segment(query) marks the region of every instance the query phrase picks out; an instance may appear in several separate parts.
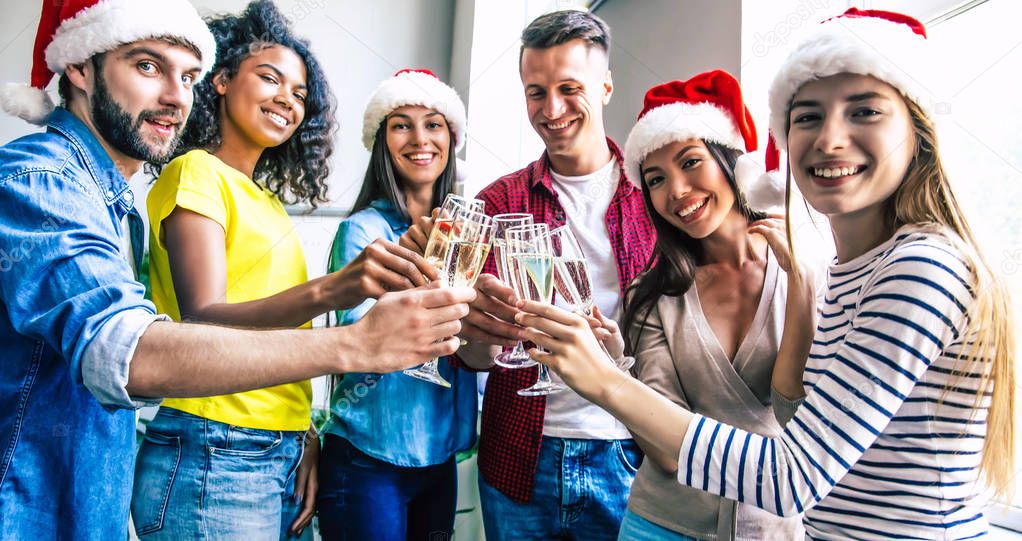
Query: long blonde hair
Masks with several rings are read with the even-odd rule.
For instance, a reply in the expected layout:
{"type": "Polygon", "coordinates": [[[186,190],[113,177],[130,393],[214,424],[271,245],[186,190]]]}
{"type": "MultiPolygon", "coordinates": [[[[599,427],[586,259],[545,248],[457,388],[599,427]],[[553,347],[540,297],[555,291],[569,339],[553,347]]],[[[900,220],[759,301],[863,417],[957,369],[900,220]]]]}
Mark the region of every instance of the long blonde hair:
{"type": "MultiPolygon", "coordinates": [[[[907,224],[932,224],[951,230],[966,243],[965,250],[970,259],[976,279],[975,288],[976,298],[969,315],[967,331],[962,336],[975,336],[973,344],[961,352],[958,362],[970,364],[962,370],[955,370],[963,377],[980,363],[990,363],[983,371],[974,402],[974,415],[986,393],[993,389],[986,421],[987,434],[984,441],[980,469],[980,477],[999,499],[1007,501],[1013,489],[1015,428],[1014,423],[1015,399],[1015,344],[1013,315],[1007,290],[983,257],[966,219],[954,195],[939,156],[936,133],[932,122],[915,102],[905,98],[916,139],[916,149],[903,181],[887,202],[885,221],[894,228],[907,224]]],[[[786,184],[786,219],[788,242],[794,252],[790,214],[791,196],[791,174],[789,165],[786,184]]]]}

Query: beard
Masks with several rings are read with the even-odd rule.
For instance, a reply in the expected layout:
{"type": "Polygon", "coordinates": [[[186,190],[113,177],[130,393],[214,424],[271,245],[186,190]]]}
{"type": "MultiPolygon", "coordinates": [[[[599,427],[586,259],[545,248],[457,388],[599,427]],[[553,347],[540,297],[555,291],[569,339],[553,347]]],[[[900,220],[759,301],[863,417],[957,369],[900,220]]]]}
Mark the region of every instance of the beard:
{"type": "Polygon", "coordinates": [[[180,113],[172,109],[142,111],[135,119],[116,102],[110,94],[103,77],[96,77],[95,90],[90,101],[91,114],[97,130],[104,139],[113,147],[130,158],[154,164],[163,164],[167,163],[180,143],[184,128],[184,123],[178,125],[174,136],[162,147],[157,147],[145,141],[141,134],[142,122],[161,116],[180,117],[180,113]]]}

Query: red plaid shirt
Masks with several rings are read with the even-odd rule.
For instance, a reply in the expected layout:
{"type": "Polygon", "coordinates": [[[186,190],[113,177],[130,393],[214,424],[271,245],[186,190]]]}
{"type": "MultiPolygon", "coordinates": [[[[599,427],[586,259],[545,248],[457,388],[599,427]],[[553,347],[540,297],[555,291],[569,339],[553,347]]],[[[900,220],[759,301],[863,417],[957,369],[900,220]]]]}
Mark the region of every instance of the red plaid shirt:
{"type": "MultiPolygon", "coordinates": [[[[538,377],[538,368],[512,369],[493,367],[487,381],[482,414],[478,461],[480,471],[488,483],[516,502],[530,501],[541,442],[545,410],[545,397],[524,397],[517,395],[518,390],[532,385],[538,377]]],[[[620,287],[623,294],[626,287],[644,267],[655,246],[655,231],[645,211],[641,190],[627,180],[620,149],[609,137],[606,143],[620,166],[620,180],[604,218],[610,242],[615,253],[620,287]]],[[[545,152],[542,157],[521,170],[505,176],[483,189],[477,197],[485,202],[485,212],[489,215],[520,212],[531,213],[536,223],[548,223],[551,229],[565,224],[565,214],[553,186],[548,157],[545,152]]],[[[491,256],[483,271],[496,275],[495,260],[491,256]]]]}

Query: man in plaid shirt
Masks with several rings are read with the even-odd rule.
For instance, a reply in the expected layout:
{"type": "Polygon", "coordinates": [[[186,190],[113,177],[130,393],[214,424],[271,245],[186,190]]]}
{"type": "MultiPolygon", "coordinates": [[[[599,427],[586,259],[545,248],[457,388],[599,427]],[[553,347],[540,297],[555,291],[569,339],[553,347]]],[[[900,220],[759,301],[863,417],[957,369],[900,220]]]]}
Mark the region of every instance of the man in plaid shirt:
{"type": "MultiPolygon", "coordinates": [[[[516,392],[535,383],[538,368],[508,369],[492,366],[493,344],[510,345],[520,337],[521,329],[511,324],[515,311],[510,305],[514,292],[491,275],[480,278],[477,300],[470,315],[463,321],[470,344],[458,353],[463,363],[475,369],[490,369],[483,407],[479,455],[481,500],[487,539],[616,539],[633,477],[642,455],[624,424],[570,390],[543,397],[521,397],[516,392]]],[[[561,11],[539,17],[523,31],[520,67],[530,121],[547,148],[542,157],[525,168],[497,180],[479,193],[488,215],[515,212],[530,212],[536,221],[554,228],[568,223],[582,245],[593,281],[594,301],[604,315],[616,320],[626,286],[644,267],[654,248],[655,232],[645,212],[640,189],[626,179],[620,148],[606,136],[602,113],[614,87],[608,67],[610,38],[607,23],[585,11],[561,11]]],[[[495,263],[491,257],[484,272],[495,275],[495,263]]]]}

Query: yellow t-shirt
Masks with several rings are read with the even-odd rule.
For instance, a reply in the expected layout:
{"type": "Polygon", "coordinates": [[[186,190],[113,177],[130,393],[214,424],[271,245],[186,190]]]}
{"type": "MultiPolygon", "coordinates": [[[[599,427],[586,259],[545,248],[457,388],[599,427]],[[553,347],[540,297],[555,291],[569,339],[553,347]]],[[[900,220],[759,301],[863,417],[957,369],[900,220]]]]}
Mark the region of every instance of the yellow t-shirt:
{"type": "MultiPolygon", "coordinates": [[[[170,162],[164,169],[148,195],[147,206],[150,225],[150,275],[153,300],[158,310],[179,322],[180,314],[162,230],[162,221],[177,207],[192,211],[218,222],[225,231],[227,286],[225,303],[238,303],[266,298],[307,281],[307,269],[303,250],[294,226],[278,198],[235,169],[203,150],[194,150],[170,162]]],[[[162,405],[219,422],[256,429],[299,431],[309,428],[312,393],[310,381],[305,381],[223,396],[165,400],[162,405]]]]}

